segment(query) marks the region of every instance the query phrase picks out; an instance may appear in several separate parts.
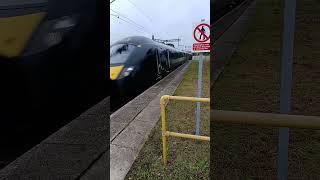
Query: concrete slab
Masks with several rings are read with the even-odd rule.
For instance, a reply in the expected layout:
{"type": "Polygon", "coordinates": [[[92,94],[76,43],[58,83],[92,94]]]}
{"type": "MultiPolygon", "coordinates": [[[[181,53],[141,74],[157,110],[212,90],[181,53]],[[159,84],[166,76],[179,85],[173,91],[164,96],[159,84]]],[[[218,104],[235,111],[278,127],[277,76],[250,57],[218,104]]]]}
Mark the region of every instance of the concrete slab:
{"type": "Polygon", "coordinates": [[[75,179],[80,176],[81,172],[85,171],[91,162],[97,157],[99,153],[96,147],[87,145],[65,144],[42,144],[34,148],[23,156],[7,166],[6,166],[4,170],[0,172],[0,177],[7,179],[13,180],[17,179],[75,179]]]}
{"type": "Polygon", "coordinates": [[[137,155],[131,149],[117,146],[115,145],[111,145],[110,148],[110,180],[123,180],[125,177],[130,168],[134,161],[137,155]]]}
{"type": "Polygon", "coordinates": [[[112,121],[110,121],[110,140],[112,140],[125,128],[128,124],[129,123],[124,123],[112,121]]]}
{"type": "Polygon", "coordinates": [[[148,104],[148,102],[152,101],[154,98],[159,92],[158,93],[159,89],[154,89],[154,88],[150,90],[145,94],[148,94],[148,96],[142,96],[136,97],[138,98],[134,100],[136,101],[132,101],[130,104],[131,107],[131,105],[136,106],[141,106],[145,107],[146,104],[148,104]]]}
{"type": "MultiPolygon", "coordinates": [[[[153,126],[151,127],[154,127],[155,123],[159,120],[161,112],[161,110],[159,106],[159,103],[158,106],[154,106],[150,105],[142,112],[136,117],[136,121],[141,121],[149,124],[153,126]]],[[[149,103],[151,104],[154,102],[149,103]]]]}
{"type": "Polygon", "coordinates": [[[136,116],[144,107],[137,108],[139,107],[136,106],[127,106],[125,109],[124,107],[124,111],[116,111],[114,114],[110,119],[111,122],[114,121],[116,122],[127,123],[131,122],[136,116]]]}
{"type": "Polygon", "coordinates": [[[81,114],[87,116],[91,115],[95,115],[95,116],[110,114],[110,98],[110,97],[103,100],[94,106],[89,109],[83,114],[81,114]]]}
{"type": "Polygon", "coordinates": [[[148,137],[149,134],[153,127],[153,123],[149,121],[136,121],[136,120],[131,123],[130,123],[128,127],[127,127],[118,135],[116,139],[113,140],[111,144],[119,146],[128,148],[134,151],[135,153],[140,150],[140,149],[143,145],[148,137]]]}
{"type": "Polygon", "coordinates": [[[46,143],[54,143],[77,144],[81,144],[96,145],[100,147],[106,143],[105,140],[105,135],[109,134],[109,127],[106,122],[109,118],[105,115],[97,116],[99,117],[89,116],[81,116],[66,126],[62,128],[51,136],[47,138],[46,143]]]}
{"type": "Polygon", "coordinates": [[[94,164],[92,166],[80,179],[81,180],[104,180],[108,179],[105,177],[110,177],[109,166],[109,157],[110,151],[105,152],[100,159],[94,164]]]}

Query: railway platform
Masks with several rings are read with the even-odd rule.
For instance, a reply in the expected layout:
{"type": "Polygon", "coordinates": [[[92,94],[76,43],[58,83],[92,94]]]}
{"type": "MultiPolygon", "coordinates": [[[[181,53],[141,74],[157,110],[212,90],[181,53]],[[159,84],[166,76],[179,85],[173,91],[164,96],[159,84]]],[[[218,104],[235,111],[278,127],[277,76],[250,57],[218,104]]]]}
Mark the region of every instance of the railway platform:
{"type": "Polygon", "coordinates": [[[2,169],[0,171],[0,179],[6,180],[7,179],[13,180],[30,179],[106,179],[109,175],[107,170],[109,167],[108,159],[109,149],[108,137],[109,131],[108,120],[109,122],[109,111],[110,97],[107,97],[99,103],[88,110],[34,147],[2,169]]]}

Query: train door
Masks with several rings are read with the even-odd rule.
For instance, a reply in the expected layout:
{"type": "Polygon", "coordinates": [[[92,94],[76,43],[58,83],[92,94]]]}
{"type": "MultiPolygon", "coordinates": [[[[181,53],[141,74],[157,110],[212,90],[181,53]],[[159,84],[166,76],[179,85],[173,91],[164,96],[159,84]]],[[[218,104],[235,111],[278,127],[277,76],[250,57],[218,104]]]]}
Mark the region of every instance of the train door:
{"type": "Polygon", "coordinates": [[[160,70],[161,74],[164,74],[166,72],[167,68],[167,60],[168,62],[167,54],[166,50],[161,49],[160,54],[159,52],[160,66],[160,70]]]}
{"type": "Polygon", "coordinates": [[[159,53],[159,50],[157,49],[155,49],[155,56],[157,68],[157,76],[156,74],[157,77],[155,78],[160,79],[161,78],[162,70],[161,61],[159,53]]]}
{"type": "Polygon", "coordinates": [[[169,51],[167,49],[167,57],[168,57],[167,59],[168,71],[171,67],[170,59],[169,55],[169,51]]]}
{"type": "Polygon", "coordinates": [[[139,72],[135,74],[137,80],[135,84],[138,86],[142,87],[140,89],[139,87],[139,92],[143,90],[145,88],[151,85],[157,77],[157,72],[156,68],[157,64],[156,58],[157,59],[156,55],[156,51],[158,51],[154,48],[149,48],[144,56],[142,61],[141,61],[139,66],[140,70],[139,72]]]}

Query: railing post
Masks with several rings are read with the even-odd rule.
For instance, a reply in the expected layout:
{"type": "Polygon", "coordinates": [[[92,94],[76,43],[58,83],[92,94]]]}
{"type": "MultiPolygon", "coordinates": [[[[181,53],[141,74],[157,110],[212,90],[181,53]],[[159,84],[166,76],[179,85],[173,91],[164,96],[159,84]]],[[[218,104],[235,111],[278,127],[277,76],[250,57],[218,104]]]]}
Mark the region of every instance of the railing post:
{"type": "MultiPolygon", "coordinates": [[[[295,20],[296,6],[296,0],[285,0],[284,16],[283,35],[282,61],[281,74],[281,78],[280,101],[280,113],[285,114],[289,114],[290,110],[291,102],[292,74],[293,55],[294,45],[295,20]]],[[[278,165],[277,163],[278,169],[277,176],[278,180],[286,180],[288,176],[288,155],[289,133],[289,128],[280,128],[279,131],[278,157],[278,165]]]]}
{"type": "Polygon", "coordinates": [[[167,98],[168,100],[168,96],[165,95],[161,97],[160,102],[161,112],[162,128],[162,136],[163,152],[163,160],[165,167],[167,164],[167,152],[166,135],[166,122],[165,107],[165,103],[167,98]]]}

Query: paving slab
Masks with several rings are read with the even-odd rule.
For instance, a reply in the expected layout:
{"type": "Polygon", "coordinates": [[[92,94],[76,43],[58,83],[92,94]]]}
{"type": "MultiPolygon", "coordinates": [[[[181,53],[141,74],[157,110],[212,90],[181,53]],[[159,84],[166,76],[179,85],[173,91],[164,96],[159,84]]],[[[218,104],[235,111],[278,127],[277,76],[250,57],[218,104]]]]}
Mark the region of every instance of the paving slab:
{"type": "Polygon", "coordinates": [[[120,122],[110,121],[110,139],[112,140],[125,128],[128,124],[129,123],[124,123],[120,122]]]}
{"type": "Polygon", "coordinates": [[[109,165],[109,161],[110,157],[109,158],[110,151],[110,150],[108,151],[102,155],[102,157],[94,164],[90,168],[80,179],[81,180],[104,180],[109,179],[105,177],[110,177],[109,165]]]}
{"type": "Polygon", "coordinates": [[[133,150],[136,152],[140,149],[141,145],[143,145],[146,140],[147,139],[149,134],[153,127],[153,123],[142,121],[138,121],[136,120],[131,123],[130,123],[128,127],[127,127],[119,134],[115,140],[113,140],[111,144],[119,146],[128,148],[133,150]]]}
{"type": "Polygon", "coordinates": [[[123,180],[125,177],[130,168],[134,161],[137,155],[134,151],[129,148],[121,147],[114,145],[110,145],[110,179],[113,180],[123,180]]]}
{"type": "MultiPolygon", "coordinates": [[[[123,111],[119,111],[115,112],[116,114],[112,117],[111,117],[110,121],[113,122],[113,121],[117,122],[126,123],[130,123],[132,119],[134,119],[136,116],[144,107],[138,108],[134,105],[135,106],[127,106],[123,111]]],[[[146,101],[145,103],[147,103],[146,101]]],[[[133,104],[132,102],[131,104],[133,104]]]]}
{"type": "Polygon", "coordinates": [[[157,101],[157,97],[155,100],[150,103],[148,107],[146,107],[144,111],[142,111],[136,118],[135,117],[136,121],[141,121],[146,122],[152,124],[154,124],[160,116],[160,112],[161,110],[159,106],[159,101],[157,101]]]}

